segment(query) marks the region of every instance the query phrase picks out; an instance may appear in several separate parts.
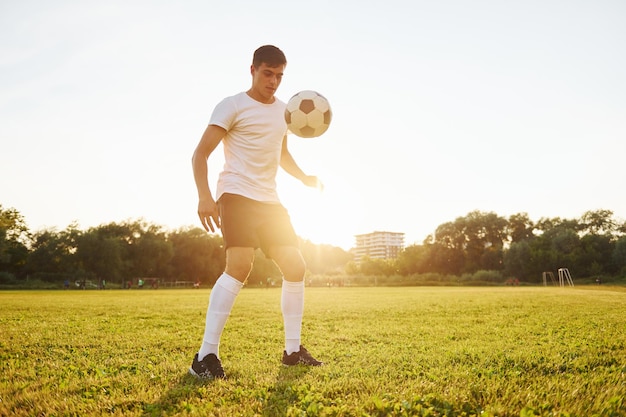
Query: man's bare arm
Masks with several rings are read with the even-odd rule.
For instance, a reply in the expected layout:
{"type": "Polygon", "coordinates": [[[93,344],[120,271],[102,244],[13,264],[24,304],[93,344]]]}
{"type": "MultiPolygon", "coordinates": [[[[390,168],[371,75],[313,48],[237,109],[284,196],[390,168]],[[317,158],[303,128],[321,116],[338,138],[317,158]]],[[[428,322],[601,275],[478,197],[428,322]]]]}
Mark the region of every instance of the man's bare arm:
{"type": "Polygon", "coordinates": [[[198,194],[198,213],[201,223],[207,232],[215,232],[215,229],[220,227],[220,221],[216,203],[210,190],[208,178],[208,165],[207,160],[223,138],[226,133],[225,129],[215,125],[209,125],[203,134],[201,139],[194,152],[192,159],[192,165],[194,178],[198,194]]]}
{"type": "Polygon", "coordinates": [[[306,175],[301,169],[295,161],[288,149],[287,142],[287,137],[284,137],[282,145],[281,154],[280,165],[286,172],[302,182],[307,186],[317,188],[322,188],[322,185],[318,178],[315,176],[306,175]]]}

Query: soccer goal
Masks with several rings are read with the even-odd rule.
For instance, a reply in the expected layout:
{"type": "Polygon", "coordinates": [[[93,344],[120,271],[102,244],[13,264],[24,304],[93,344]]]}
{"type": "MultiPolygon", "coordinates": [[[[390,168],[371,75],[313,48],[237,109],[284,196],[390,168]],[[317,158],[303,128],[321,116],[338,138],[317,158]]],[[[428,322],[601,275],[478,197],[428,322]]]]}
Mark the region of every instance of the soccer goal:
{"type": "Polygon", "coordinates": [[[554,275],[551,271],[547,271],[549,272],[543,272],[542,276],[543,280],[543,285],[546,286],[547,286],[548,282],[548,278],[554,286],[555,284],[556,286],[556,281],[554,275]]]}
{"type": "Polygon", "coordinates": [[[574,286],[572,278],[568,268],[560,268],[558,271],[559,286],[564,287],[565,285],[574,286]]]}
{"type": "MultiPolygon", "coordinates": [[[[567,285],[574,286],[572,278],[568,268],[559,268],[558,271],[558,285],[562,287],[567,285]]],[[[543,272],[542,276],[543,280],[543,285],[546,286],[548,285],[548,281],[550,281],[552,285],[557,285],[557,283],[554,274],[550,271],[546,272],[543,272]]]]}

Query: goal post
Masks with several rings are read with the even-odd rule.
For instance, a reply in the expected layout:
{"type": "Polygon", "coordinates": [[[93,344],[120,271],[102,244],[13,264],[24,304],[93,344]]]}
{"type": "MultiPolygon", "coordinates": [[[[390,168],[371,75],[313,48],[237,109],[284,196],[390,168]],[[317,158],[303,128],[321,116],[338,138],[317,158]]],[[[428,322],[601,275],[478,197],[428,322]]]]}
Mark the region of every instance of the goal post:
{"type": "Polygon", "coordinates": [[[548,282],[548,279],[550,279],[551,283],[554,285],[556,285],[554,274],[550,271],[546,272],[543,272],[542,277],[544,286],[547,286],[548,282]]]}
{"type": "Polygon", "coordinates": [[[565,285],[574,286],[572,278],[568,268],[560,268],[558,270],[559,286],[564,287],[565,285]]]}
{"type": "MultiPolygon", "coordinates": [[[[566,286],[574,286],[572,278],[568,268],[558,268],[558,285],[562,287],[566,286]]],[[[552,271],[548,271],[542,273],[543,286],[547,286],[550,280],[551,284],[556,286],[557,282],[554,275],[552,271]]]]}

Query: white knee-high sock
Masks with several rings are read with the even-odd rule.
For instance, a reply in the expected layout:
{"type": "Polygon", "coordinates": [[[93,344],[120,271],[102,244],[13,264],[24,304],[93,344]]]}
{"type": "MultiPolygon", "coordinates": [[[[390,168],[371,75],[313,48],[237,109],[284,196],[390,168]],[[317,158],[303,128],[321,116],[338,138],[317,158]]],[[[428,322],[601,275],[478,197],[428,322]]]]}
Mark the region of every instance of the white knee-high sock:
{"type": "Polygon", "coordinates": [[[222,333],[235,301],[238,294],[244,284],[224,272],[218,279],[210,293],[209,304],[206,315],[205,330],[202,345],[198,353],[198,360],[202,360],[207,354],[214,353],[219,359],[219,344],[222,333]]]}
{"type": "Polygon", "coordinates": [[[300,350],[302,320],[304,308],[304,281],[294,282],[287,281],[283,279],[282,285],[281,306],[284,321],[285,341],[285,351],[289,354],[300,350]]]}

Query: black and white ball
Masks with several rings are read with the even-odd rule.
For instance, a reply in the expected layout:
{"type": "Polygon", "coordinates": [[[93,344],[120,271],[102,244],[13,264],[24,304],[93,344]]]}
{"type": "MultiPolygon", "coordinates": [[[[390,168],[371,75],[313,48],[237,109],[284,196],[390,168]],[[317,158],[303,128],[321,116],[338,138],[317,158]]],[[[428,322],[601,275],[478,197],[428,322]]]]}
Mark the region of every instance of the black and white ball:
{"type": "Polygon", "coordinates": [[[312,138],[317,137],[326,132],[332,119],[332,113],[330,105],[327,99],[319,93],[309,90],[303,90],[291,97],[287,104],[285,112],[285,120],[290,131],[297,136],[304,138],[312,138]]]}

